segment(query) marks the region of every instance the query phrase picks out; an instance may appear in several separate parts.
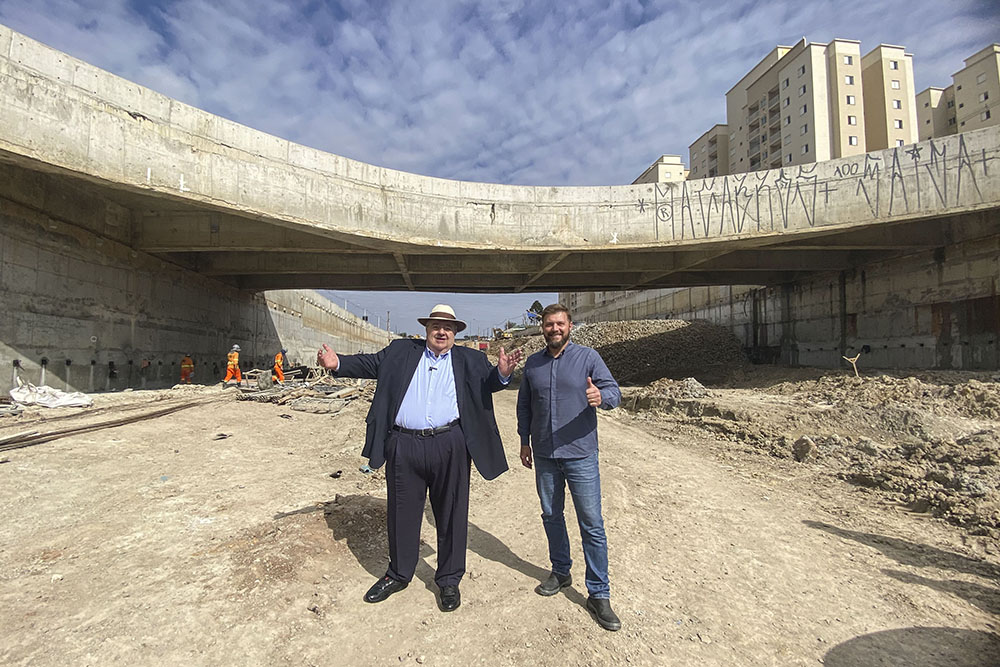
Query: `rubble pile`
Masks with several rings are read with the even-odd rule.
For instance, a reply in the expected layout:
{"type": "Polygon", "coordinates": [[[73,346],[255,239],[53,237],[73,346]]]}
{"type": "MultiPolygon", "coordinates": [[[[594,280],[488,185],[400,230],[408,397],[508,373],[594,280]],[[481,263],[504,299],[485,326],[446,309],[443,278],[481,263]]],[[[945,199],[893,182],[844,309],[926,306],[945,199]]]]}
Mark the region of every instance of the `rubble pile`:
{"type": "MultiPolygon", "coordinates": [[[[618,382],[627,385],[650,383],[664,378],[676,379],[694,378],[703,383],[713,384],[723,381],[744,365],[745,361],[740,343],[728,329],[703,321],[665,320],[631,320],[577,325],[572,331],[572,341],[593,348],[599,352],[618,382]]],[[[544,348],[544,338],[539,335],[504,342],[503,346],[509,351],[520,347],[527,356],[544,348]]],[[[499,349],[499,344],[494,342],[489,353],[495,356],[499,349]]]]}
{"type": "Polygon", "coordinates": [[[271,403],[286,405],[293,410],[321,414],[334,414],[340,411],[346,404],[355,399],[362,398],[370,401],[374,394],[375,384],[372,380],[336,379],[326,376],[315,382],[293,382],[264,389],[246,388],[241,387],[237,400],[271,403]]]}
{"type": "Polygon", "coordinates": [[[738,461],[749,452],[819,467],[834,476],[892,499],[915,511],[928,512],[965,528],[972,534],[1000,538],[1000,386],[982,373],[979,378],[953,373],[917,373],[912,376],[879,375],[861,378],[834,372],[819,377],[749,389],[712,388],[701,396],[684,382],[662,380],[626,392],[622,406],[649,419],[670,421],[713,433],[718,440],[736,443],[736,448],[725,455],[738,461]]]}

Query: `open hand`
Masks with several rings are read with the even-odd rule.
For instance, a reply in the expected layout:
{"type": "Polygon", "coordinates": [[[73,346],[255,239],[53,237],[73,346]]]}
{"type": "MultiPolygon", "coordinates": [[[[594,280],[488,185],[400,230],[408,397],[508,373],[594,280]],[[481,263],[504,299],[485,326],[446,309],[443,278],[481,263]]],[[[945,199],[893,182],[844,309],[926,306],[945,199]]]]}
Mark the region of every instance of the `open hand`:
{"type": "Polygon", "coordinates": [[[339,368],[339,360],[338,356],[328,345],[324,343],[321,350],[318,351],[317,356],[317,364],[326,369],[333,369],[335,370],[339,368]]]}
{"type": "Polygon", "coordinates": [[[523,353],[520,348],[515,349],[508,355],[502,347],[500,349],[497,367],[500,374],[504,377],[510,377],[517,364],[522,359],[523,353]]]}
{"type": "Polygon", "coordinates": [[[587,377],[587,384],[586,393],[588,404],[593,407],[599,407],[602,402],[602,397],[599,388],[594,385],[591,377],[587,377]]]}

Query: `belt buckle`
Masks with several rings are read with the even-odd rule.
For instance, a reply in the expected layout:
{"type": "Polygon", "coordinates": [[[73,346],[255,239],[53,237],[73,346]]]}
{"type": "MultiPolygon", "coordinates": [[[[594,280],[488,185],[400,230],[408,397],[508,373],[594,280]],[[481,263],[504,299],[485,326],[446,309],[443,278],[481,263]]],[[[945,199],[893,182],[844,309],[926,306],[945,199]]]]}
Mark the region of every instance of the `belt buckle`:
{"type": "Polygon", "coordinates": [[[423,437],[427,437],[434,434],[435,430],[434,428],[425,428],[419,430],[418,435],[423,437]]]}

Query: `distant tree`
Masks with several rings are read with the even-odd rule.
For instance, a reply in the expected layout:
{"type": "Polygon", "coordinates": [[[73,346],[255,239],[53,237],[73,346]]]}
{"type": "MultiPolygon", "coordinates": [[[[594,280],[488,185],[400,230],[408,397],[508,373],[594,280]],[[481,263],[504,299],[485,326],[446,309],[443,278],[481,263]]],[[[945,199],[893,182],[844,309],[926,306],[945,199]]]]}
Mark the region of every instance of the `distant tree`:
{"type": "Polygon", "coordinates": [[[532,312],[540,315],[544,308],[539,300],[535,300],[529,309],[531,313],[532,312]]]}
{"type": "Polygon", "coordinates": [[[517,324],[517,323],[513,321],[508,320],[505,325],[505,329],[510,329],[518,325],[517,324]]]}

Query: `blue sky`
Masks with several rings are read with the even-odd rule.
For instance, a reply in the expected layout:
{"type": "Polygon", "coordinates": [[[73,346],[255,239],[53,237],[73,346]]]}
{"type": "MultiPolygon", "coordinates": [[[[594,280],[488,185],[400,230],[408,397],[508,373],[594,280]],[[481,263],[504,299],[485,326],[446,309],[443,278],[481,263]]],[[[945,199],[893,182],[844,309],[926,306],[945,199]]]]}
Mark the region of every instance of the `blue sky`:
{"type": "MultiPolygon", "coordinates": [[[[776,44],[793,44],[802,37],[822,43],[836,37],[861,40],[862,54],[881,43],[900,44],[914,54],[916,89],[947,85],[964,58],[1000,37],[1000,2],[953,0],[714,2],[707,0],[532,2],[527,0],[382,2],[376,0],[263,2],[221,0],[0,0],[0,23],[114,73],[215,114],[300,143],[370,163],[444,178],[535,185],[628,184],[662,153],[680,154],[687,163],[687,146],[714,123],[725,122],[724,93],[776,44]]],[[[537,297],[547,304],[555,295],[447,296],[471,318],[492,324],[519,313],[537,297]]],[[[430,295],[350,293],[351,310],[393,311],[393,327],[426,312],[438,297],[430,295]]]]}

